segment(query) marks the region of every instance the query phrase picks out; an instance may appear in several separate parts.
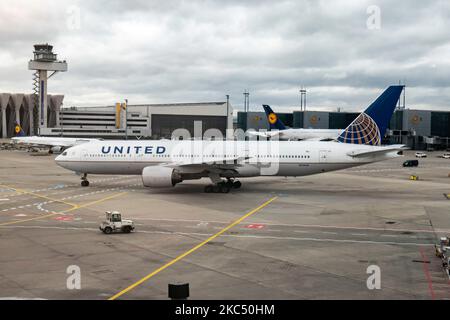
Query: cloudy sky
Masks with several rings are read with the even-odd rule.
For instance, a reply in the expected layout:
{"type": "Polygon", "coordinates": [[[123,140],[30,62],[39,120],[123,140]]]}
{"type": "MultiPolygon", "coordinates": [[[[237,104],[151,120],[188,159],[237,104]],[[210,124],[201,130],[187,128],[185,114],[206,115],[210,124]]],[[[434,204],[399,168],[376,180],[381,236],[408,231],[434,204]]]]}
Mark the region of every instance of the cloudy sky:
{"type": "Polygon", "coordinates": [[[415,0],[393,1],[316,1],[264,0],[232,1],[152,1],[146,0],[124,1],[104,0],[44,1],[2,0],[0,7],[0,92],[32,92],[32,72],[27,69],[27,62],[32,56],[32,44],[46,42],[54,45],[54,51],[69,63],[69,72],[54,76],[49,83],[49,93],[65,93],[65,105],[87,106],[111,104],[128,97],[130,104],[211,101],[223,101],[228,93],[235,108],[242,108],[244,90],[249,90],[251,110],[259,110],[262,103],[271,104],[277,109],[292,110],[299,107],[299,87],[304,86],[307,90],[308,109],[361,110],[387,86],[402,81],[407,85],[406,103],[409,108],[450,110],[450,0],[423,1],[415,0]]]}

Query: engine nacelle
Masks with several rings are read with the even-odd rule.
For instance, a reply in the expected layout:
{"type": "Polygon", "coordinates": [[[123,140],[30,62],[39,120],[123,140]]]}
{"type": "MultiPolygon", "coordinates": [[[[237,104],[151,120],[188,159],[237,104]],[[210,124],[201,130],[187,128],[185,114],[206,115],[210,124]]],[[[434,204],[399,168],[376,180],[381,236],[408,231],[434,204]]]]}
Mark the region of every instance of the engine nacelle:
{"type": "Polygon", "coordinates": [[[177,171],[171,168],[159,166],[149,166],[144,168],[142,172],[142,179],[144,187],[163,188],[168,187],[172,187],[176,184],[182,181],[181,177],[177,171]]]}
{"type": "Polygon", "coordinates": [[[261,175],[261,170],[257,166],[251,165],[243,165],[243,166],[236,169],[237,172],[239,177],[252,177],[261,175]]]}
{"type": "Polygon", "coordinates": [[[51,147],[49,151],[50,154],[55,153],[61,153],[64,149],[63,147],[59,146],[53,146],[55,147],[51,147]]]}

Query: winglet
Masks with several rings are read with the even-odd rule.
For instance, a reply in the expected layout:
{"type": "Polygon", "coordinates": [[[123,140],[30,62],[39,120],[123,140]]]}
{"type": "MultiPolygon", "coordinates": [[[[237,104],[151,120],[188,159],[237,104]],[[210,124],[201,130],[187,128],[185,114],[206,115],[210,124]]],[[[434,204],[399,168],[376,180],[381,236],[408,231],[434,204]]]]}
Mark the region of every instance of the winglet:
{"type": "Polygon", "coordinates": [[[270,127],[270,130],[275,130],[273,129],[282,130],[286,130],[286,128],[282,121],[279,119],[277,114],[273,111],[269,105],[263,105],[270,127]]]}
{"type": "Polygon", "coordinates": [[[381,140],[384,135],[404,86],[402,85],[389,86],[364,112],[363,112],[341,133],[337,139],[339,142],[346,143],[356,144],[377,145],[381,145],[381,140]]]}

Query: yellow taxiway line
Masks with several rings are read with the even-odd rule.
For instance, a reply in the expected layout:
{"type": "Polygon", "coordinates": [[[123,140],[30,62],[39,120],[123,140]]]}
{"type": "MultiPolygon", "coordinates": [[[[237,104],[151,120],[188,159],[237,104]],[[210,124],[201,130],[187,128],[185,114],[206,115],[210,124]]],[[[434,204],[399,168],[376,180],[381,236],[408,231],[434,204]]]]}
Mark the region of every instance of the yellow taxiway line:
{"type": "Polygon", "coordinates": [[[227,231],[255,213],[259,211],[268,205],[272,202],[277,199],[277,197],[273,197],[256,208],[247,213],[215,234],[184,253],[157,269],[152,272],[126,288],[116,294],[107,300],[114,300],[118,298],[141,284],[167,268],[174,264],[178,261],[184,258],[209,242],[218,237],[227,231]]]}
{"type": "Polygon", "coordinates": [[[86,207],[109,200],[113,198],[114,198],[127,194],[127,192],[120,192],[122,193],[117,193],[106,197],[101,199],[86,203],[85,204],[77,205],[74,207],[70,209],[63,211],[62,212],[62,213],[66,213],[82,208],[86,207]]]}
{"type": "Polygon", "coordinates": [[[123,195],[127,193],[128,192],[122,192],[120,193],[114,194],[107,197],[80,205],[76,205],[74,204],[72,208],[62,211],[54,213],[39,216],[32,218],[25,219],[12,221],[3,223],[0,223],[0,226],[4,226],[9,225],[21,223],[29,221],[38,220],[53,216],[62,214],[66,213],[82,208],[86,207],[115,198],[123,195]]]}
{"type": "Polygon", "coordinates": [[[69,205],[73,207],[77,206],[76,205],[72,203],[61,200],[56,199],[52,198],[42,195],[36,193],[21,189],[16,188],[6,185],[0,185],[0,187],[2,187],[14,190],[17,192],[25,194],[33,195],[33,196],[47,200],[55,202],[57,202],[69,205]]]}
{"type": "Polygon", "coordinates": [[[29,221],[42,219],[56,215],[61,214],[59,213],[53,213],[49,214],[43,215],[37,217],[25,219],[12,221],[3,223],[0,223],[0,226],[5,226],[9,225],[16,224],[29,221]]]}

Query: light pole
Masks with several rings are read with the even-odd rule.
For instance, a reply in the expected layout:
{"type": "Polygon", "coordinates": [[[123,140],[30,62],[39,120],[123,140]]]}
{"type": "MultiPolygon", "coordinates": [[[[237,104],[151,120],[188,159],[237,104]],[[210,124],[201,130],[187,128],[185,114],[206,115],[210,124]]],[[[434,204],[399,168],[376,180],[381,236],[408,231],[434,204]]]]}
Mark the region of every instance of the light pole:
{"type": "Polygon", "coordinates": [[[63,108],[60,108],[60,121],[61,129],[60,136],[63,136],[64,134],[64,113],[63,108]]]}
{"type": "Polygon", "coordinates": [[[244,98],[244,112],[248,112],[249,110],[249,94],[248,90],[245,90],[244,94],[243,92],[244,98]]]}
{"type": "Polygon", "coordinates": [[[128,119],[127,115],[128,105],[128,99],[125,99],[125,137],[127,141],[128,139],[128,119]]]}
{"type": "Polygon", "coordinates": [[[228,137],[228,129],[230,129],[229,126],[229,97],[230,97],[227,93],[226,98],[227,109],[226,126],[225,139],[229,138],[228,137]]]}
{"type": "Polygon", "coordinates": [[[300,94],[300,105],[301,111],[306,111],[306,89],[303,88],[303,87],[299,90],[300,94]]]}

